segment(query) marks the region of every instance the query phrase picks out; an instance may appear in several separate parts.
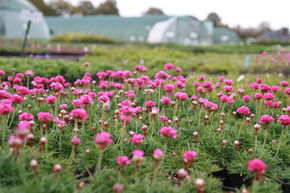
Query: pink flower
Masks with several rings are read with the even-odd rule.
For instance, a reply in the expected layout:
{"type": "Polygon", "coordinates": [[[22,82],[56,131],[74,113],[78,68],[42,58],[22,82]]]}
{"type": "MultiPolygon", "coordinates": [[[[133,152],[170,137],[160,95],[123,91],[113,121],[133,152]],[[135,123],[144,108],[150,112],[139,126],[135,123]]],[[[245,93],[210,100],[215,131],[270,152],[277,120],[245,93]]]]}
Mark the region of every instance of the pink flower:
{"type": "Polygon", "coordinates": [[[11,104],[3,104],[3,100],[2,103],[0,105],[0,114],[2,115],[12,113],[14,109],[13,108],[11,104]]]}
{"type": "Polygon", "coordinates": [[[187,93],[178,92],[174,94],[174,97],[180,100],[184,101],[188,99],[188,97],[187,93]]]}
{"type": "Polygon", "coordinates": [[[151,107],[155,106],[155,102],[150,100],[149,100],[145,102],[145,106],[148,108],[153,108],[151,107]]]}
{"type": "Polygon", "coordinates": [[[286,87],[290,84],[286,81],[281,81],[280,84],[281,86],[286,87]]]}
{"type": "Polygon", "coordinates": [[[221,101],[223,102],[227,102],[228,101],[228,97],[226,95],[222,95],[220,98],[221,101]]]}
{"type": "Polygon", "coordinates": [[[170,104],[172,102],[170,98],[166,97],[164,97],[160,99],[160,102],[165,105],[170,104]]]}
{"type": "Polygon", "coordinates": [[[271,88],[269,85],[265,84],[261,84],[260,86],[259,84],[259,88],[263,93],[268,92],[272,89],[271,88]]]}
{"type": "Polygon", "coordinates": [[[290,125],[290,116],[288,115],[281,115],[280,117],[279,115],[278,122],[279,122],[285,126],[286,126],[290,125]]]}
{"type": "Polygon", "coordinates": [[[70,116],[74,117],[76,119],[81,120],[83,121],[88,119],[88,115],[86,111],[83,109],[74,109],[70,112],[70,116]]]}
{"type": "Polygon", "coordinates": [[[81,139],[76,136],[72,136],[72,141],[71,139],[72,144],[77,145],[79,145],[81,143],[81,139]]]}
{"type": "Polygon", "coordinates": [[[249,102],[251,99],[251,97],[247,95],[243,96],[242,98],[245,102],[249,102]]]}
{"type": "Polygon", "coordinates": [[[118,165],[121,167],[123,167],[127,165],[131,164],[131,162],[128,156],[118,156],[116,162],[117,160],[118,165]]]}
{"type": "Polygon", "coordinates": [[[290,95],[290,88],[286,88],[283,92],[285,94],[290,95]]]}
{"type": "Polygon", "coordinates": [[[111,134],[107,132],[103,131],[104,132],[97,133],[95,136],[95,143],[100,146],[100,148],[104,149],[105,148],[109,146],[113,143],[113,140],[111,138],[111,134]]]}
{"type": "Polygon", "coordinates": [[[0,70],[0,77],[6,74],[5,73],[3,70],[0,70]]]}
{"type": "Polygon", "coordinates": [[[144,139],[144,135],[140,134],[134,134],[131,138],[131,142],[135,144],[136,145],[137,145],[141,144],[143,139],[144,139]]]}
{"type": "Polygon", "coordinates": [[[186,153],[185,151],[183,155],[184,163],[188,164],[192,164],[195,160],[197,155],[197,153],[193,151],[187,151],[186,153]]]}
{"type": "Polygon", "coordinates": [[[98,98],[98,102],[104,104],[102,103],[106,103],[110,102],[110,98],[108,96],[104,95],[103,95],[98,98]]]}
{"type": "Polygon", "coordinates": [[[19,120],[23,120],[24,122],[24,120],[29,121],[34,120],[34,116],[32,114],[25,112],[22,113],[18,116],[19,120]]]}
{"type": "Polygon", "coordinates": [[[268,125],[269,124],[275,120],[272,116],[268,115],[264,115],[260,118],[259,122],[260,124],[264,124],[268,125]]]}
{"type": "Polygon", "coordinates": [[[250,114],[250,109],[249,108],[245,106],[242,106],[238,108],[237,111],[239,113],[244,116],[250,114]]]}
{"type": "Polygon", "coordinates": [[[68,105],[66,104],[63,104],[59,105],[59,108],[65,110],[63,109],[67,109],[68,105]]]}
{"type": "Polygon", "coordinates": [[[275,86],[275,85],[271,87],[271,91],[273,92],[277,92],[281,89],[280,88],[279,86],[275,86]]]}
{"type": "Polygon", "coordinates": [[[134,149],[132,153],[133,157],[133,161],[136,161],[134,162],[139,163],[143,161],[144,157],[144,152],[142,150],[136,149],[135,150],[134,149]]]}
{"type": "Polygon", "coordinates": [[[48,104],[54,104],[56,102],[57,98],[54,96],[47,96],[49,97],[45,97],[47,98],[45,99],[48,104]]]}
{"type": "Polygon", "coordinates": [[[166,85],[165,85],[164,89],[165,91],[170,93],[171,92],[174,90],[174,85],[172,84],[168,84],[166,85]]]}
{"type": "Polygon", "coordinates": [[[230,86],[234,83],[233,82],[232,80],[225,80],[225,82],[224,80],[225,84],[230,86]]]}
{"type": "Polygon", "coordinates": [[[54,82],[50,84],[51,89],[55,92],[60,92],[64,90],[64,88],[62,84],[58,82],[54,82]]]}
{"type": "Polygon", "coordinates": [[[256,82],[258,83],[262,83],[264,81],[260,78],[256,78],[256,82]]]}
{"type": "Polygon", "coordinates": [[[53,115],[47,112],[40,112],[36,115],[38,116],[38,120],[43,123],[47,123],[46,124],[52,121],[53,117],[53,115]]]}
{"type": "Polygon", "coordinates": [[[180,73],[182,70],[182,68],[178,67],[176,67],[175,70],[175,72],[180,73]]]}
{"type": "Polygon", "coordinates": [[[163,155],[163,151],[159,149],[155,149],[153,152],[153,159],[156,161],[160,161],[162,159],[163,155]]]}
{"type": "Polygon", "coordinates": [[[254,98],[258,100],[263,98],[263,94],[259,93],[255,93],[254,96],[254,98]]]}
{"type": "Polygon", "coordinates": [[[18,124],[18,126],[16,132],[17,136],[25,137],[26,135],[30,133],[30,131],[31,123],[28,121],[20,121],[18,124]]]}
{"type": "Polygon", "coordinates": [[[163,136],[167,138],[171,138],[175,139],[177,137],[177,133],[175,129],[169,126],[170,127],[164,127],[159,130],[159,131],[163,136]]]}
{"type": "Polygon", "coordinates": [[[267,166],[262,160],[255,158],[256,159],[249,160],[248,163],[248,167],[247,169],[251,172],[261,172],[266,171],[264,170],[268,167],[267,166]]]}
{"type": "Polygon", "coordinates": [[[205,75],[201,75],[197,77],[200,81],[204,81],[206,77],[205,75]]]}
{"type": "Polygon", "coordinates": [[[174,67],[174,65],[170,63],[168,63],[164,65],[164,69],[169,70],[173,69],[174,67]]]}
{"type": "Polygon", "coordinates": [[[275,98],[275,96],[271,93],[265,93],[263,96],[264,99],[267,100],[274,100],[275,98]]]}

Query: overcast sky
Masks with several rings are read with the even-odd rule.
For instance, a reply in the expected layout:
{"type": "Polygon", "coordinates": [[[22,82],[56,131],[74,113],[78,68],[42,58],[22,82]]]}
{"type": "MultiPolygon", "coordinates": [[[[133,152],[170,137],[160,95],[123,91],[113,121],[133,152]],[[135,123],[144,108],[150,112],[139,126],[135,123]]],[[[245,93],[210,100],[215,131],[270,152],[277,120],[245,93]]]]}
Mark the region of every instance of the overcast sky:
{"type": "MultiPolygon", "coordinates": [[[[268,21],[273,29],[277,29],[283,27],[290,27],[290,0],[219,0],[117,0],[118,7],[122,16],[139,16],[150,7],[154,7],[161,8],[167,15],[192,15],[202,20],[211,12],[215,12],[222,18],[222,22],[231,26],[240,25],[244,27],[255,27],[264,21],[268,21]]],[[[106,0],[91,0],[96,6],[106,0]]],[[[68,0],[75,4],[81,0],[68,0]]]]}

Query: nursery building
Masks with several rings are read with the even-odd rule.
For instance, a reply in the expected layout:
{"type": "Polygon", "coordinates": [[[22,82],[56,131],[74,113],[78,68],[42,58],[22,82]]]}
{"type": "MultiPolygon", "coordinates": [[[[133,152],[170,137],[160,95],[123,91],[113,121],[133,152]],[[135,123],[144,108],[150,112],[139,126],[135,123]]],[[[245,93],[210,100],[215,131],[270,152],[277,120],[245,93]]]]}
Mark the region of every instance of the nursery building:
{"type": "Polygon", "coordinates": [[[81,33],[98,35],[110,37],[118,41],[144,42],[153,43],[176,43],[186,45],[209,45],[215,43],[239,43],[239,38],[231,36],[227,32],[225,35],[228,41],[215,41],[214,36],[215,30],[211,22],[205,21],[201,21],[192,16],[176,16],[154,15],[148,15],[140,17],[123,17],[111,15],[103,15],[101,16],[78,16],[56,17],[46,17],[46,20],[49,26],[52,36],[68,33],[81,33]]]}
{"type": "Polygon", "coordinates": [[[32,19],[28,36],[29,38],[40,39],[49,39],[50,37],[49,29],[41,13],[37,9],[36,7],[26,0],[0,0],[0,36],[3,36],[7,38],[11,38],[15,39],[24,38],[25,32],[27,28],[29,18],[27,18],[27,13],[33,15],[37,15],[37,18],[30,18],[32,19]]]}

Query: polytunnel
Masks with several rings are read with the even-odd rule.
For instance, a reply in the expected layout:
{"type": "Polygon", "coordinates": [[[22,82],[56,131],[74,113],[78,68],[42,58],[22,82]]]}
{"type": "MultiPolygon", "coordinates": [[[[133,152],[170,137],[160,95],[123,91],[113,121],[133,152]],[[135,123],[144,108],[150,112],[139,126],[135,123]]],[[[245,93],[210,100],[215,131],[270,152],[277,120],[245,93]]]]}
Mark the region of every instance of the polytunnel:
{"type": "Polygon", "coordinates": [[[32,5],[31,3],[26,0],[0,0],[0,35],[7,38],[11,38],[15,39],[24,38],[24,37],[28,22],[23,17],[23,12],[37,13],[41,14],[37,21],[32,21],[30,29],[28,36],[29,38],[40,39],[49,39],[50,37],[49,29],[41,13],[38,12],[37,8],[32,5]]]}
{"type": "Polygon", "coordinates": [[[213,43],[216,44],[236,44],[240,43],[240,39],[238,35],[236,33],[229,30],[225,28],[214,28],[213,37],[213,43]]]}
{"type": "Polygon", "coordinates": [[[55,16],[45,17],[52,35],[59,35],[67,33],[81,33],[105,36],[110,37],[118,41],[144,42],[155,43],[177,43],[185,45],[189,45],[212,44],[212,27],[209,23],[207,24],[198,20],[194,17],[190,16],[185,16],[179,17],[160,15],[148,15],[140,17],[123,17],[111,15],[103,15],[99,16],[71,16],[65,17],[55,16]]]}

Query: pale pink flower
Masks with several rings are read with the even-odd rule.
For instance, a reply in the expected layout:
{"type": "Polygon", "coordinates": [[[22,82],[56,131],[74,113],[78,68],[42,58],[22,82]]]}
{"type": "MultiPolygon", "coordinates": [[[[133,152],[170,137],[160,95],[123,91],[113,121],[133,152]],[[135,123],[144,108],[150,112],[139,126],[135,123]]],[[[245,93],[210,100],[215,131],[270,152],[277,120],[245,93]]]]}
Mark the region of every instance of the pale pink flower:
{"type": "Polygon", "coordinates": [[[107,132],[103,131],[104,132],[97,133],[95,136],[95,143],[101,147],[103,149],[109,146],[113,143],[113,140],[111,138],[111,134],[107,132]]]}
{"type": "Polygon", "coordinates": [[[171,138],[175,139],[177,137],[177,133],[175,129],[169,126],[170,127],[164,127],[159,130],[159,131],[163,136],[167,138],[171,138]]]}

